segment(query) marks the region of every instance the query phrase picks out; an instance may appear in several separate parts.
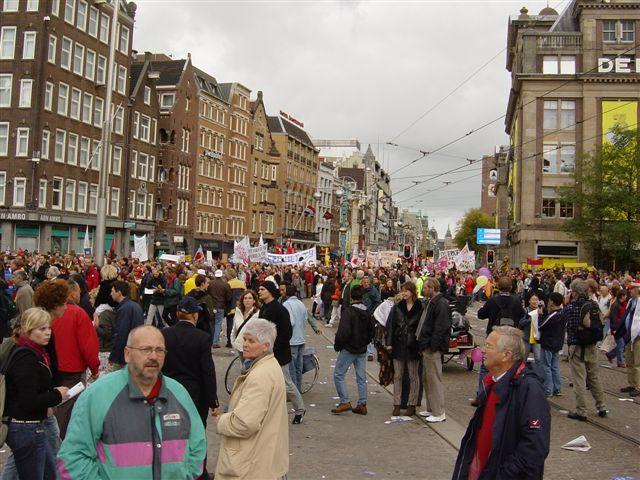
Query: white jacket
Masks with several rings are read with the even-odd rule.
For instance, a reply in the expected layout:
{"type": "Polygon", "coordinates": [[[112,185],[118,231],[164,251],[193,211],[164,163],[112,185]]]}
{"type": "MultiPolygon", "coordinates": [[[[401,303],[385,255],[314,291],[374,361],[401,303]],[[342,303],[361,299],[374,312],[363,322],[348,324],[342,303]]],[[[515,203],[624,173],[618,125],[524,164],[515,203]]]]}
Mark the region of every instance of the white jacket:
{"type": "MultiPolygon", "coordinates": [[[[231,335],[231,342],[233,346],[237,351],[242,352],[243,348],[243,338],[241,334],[238,336],[238,330],[244,323],[246,318],[239,308],[236,308],[233,323],[233,327],[231,335]]],[[[255,318],[259,318],[259,309],[254,307],[253,313],[249,316],[249,320],[255,318]]]]}

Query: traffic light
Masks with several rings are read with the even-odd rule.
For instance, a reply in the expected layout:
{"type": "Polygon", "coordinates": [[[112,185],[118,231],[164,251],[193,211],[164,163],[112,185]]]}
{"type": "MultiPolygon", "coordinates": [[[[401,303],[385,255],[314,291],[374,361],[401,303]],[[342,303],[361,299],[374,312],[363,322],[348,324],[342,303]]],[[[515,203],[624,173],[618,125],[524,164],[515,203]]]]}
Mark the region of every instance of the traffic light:
{"type": "Polygon", "coordinates": [[[410,259],[412,256],[411,246],[409,245],[405,245],[403,255],[405,259],[410,259]]]}
{"type": "Polygon", "coordinates": [[[487,262],[489,265],[494,264],[495,257],[495,253],[494,250],[487,250],[487,262]]]}

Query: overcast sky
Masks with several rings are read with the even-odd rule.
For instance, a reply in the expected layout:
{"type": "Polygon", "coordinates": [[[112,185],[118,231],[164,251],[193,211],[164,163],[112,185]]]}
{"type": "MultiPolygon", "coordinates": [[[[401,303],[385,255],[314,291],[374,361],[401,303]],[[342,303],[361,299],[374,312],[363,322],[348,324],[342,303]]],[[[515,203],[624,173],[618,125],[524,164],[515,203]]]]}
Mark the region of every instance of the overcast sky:
{"type": "MultiPolygon", "coordinates": [[[[193,64],[224,82],[240,82],[252,90],[252,98],[262,89],[268,114],[276,115],[280,109],[303,121],[310,136],[318,138],[359,138],[365,150],[369,142],[384,168],[392,174],[393,200],[403,207],[426,212],[441,237],[469,209],[480,205],[480,163],[396,194],[422,175],[436,174],[468,163],[465,158],[475,159],[494,152],[497,145],[508,143],[502,119],[440,152],[449,156],[433,154],[394,175],[395,171],[421,155],[417,150],[431,151],[504,114],[511,82],[505,67],[506,34],[509,15],[517,15],[524,4],[533,15],[546,6],[547,1],[408,1],[378,2],[234,1],[230,2],[138,0],[133,48],[139,51],[165,52],[177,59],[191,53],[193,64]],[[477,75],[407,131],[398,135],[497,54],[477,75]],[[405,148],[384,145],[391,140],[405,148]],[[443,182],[467,179],[445,187],[443,182]]],[[[553,0],[549,4],[561,11],[569,1],[553,0]]]]}

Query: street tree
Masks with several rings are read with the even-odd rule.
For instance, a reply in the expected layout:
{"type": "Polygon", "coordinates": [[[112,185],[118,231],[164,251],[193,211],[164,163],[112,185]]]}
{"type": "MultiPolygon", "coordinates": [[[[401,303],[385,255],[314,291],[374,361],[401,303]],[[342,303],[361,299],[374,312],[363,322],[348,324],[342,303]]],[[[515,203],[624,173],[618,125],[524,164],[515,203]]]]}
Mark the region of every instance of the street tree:
{"type": "Polygon", "coordinates": [[[465,243],[468,243],[470,250],[479,251],[477,241],[477,228],[492,228],[495,223],[494,219],[479,209],[472,209],[467,211],[463,217],[458,220],[456,233],[454,237],[454,241],[457,247],[460,248],[464,247],[465,243]]]}
{"type": "Polygon", "coordinates": [[[574,205],[574,217],[563,224],[563,229],[583,242],[592,252],[595,266],[605,268],[628,269],[640,265],[640,145],[638,129],[618,129],[614,130],[607,141],[593,154],[585,155],[574,174],[575,185],[561,189],[560,194],[563,201],[574,205]]]}

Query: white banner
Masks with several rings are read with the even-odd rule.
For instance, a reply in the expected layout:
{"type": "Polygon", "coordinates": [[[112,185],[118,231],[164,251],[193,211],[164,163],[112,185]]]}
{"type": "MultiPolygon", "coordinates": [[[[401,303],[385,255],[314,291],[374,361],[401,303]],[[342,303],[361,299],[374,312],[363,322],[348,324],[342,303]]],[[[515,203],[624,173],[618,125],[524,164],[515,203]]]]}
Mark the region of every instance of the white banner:
{"type": "Polygon", "coordinates": [[[451,250],[446,250],[440,251],[439,258],[439,260],[446,256],[447,260],[447,269],[452,269],[455,265],[455,259],[458,254],[459,254],[459,250],[457,249],[449,249],[451,250]]]}
{"type": "Polygon", "coordinates": [[[148,261],[147,238],[146,234],[140,237],[134,234],[134,250],[137,256],[138,260],[143,261],[148,261]]]}
{"type": "Polygon", "coordinates": [[[380,258],[380,267],[391,267],[396,265],[399,256],[397,250],[393,250],[389,251],[383,251],[379,252],[380,258]]]}
{"type": "Polygon", "coordinates": [[[206,262],[208,266],[212,266],[213,264],[213,260],[212,251],[208,250],[206,252],[206,262]]]}
{"type": "Polygon", "coordinates": [[[241,263],[248,264],[249,262],[251,245],[247,236],[246,235],[243,239],[238,242],[234,242],[233,263],[241,263]]]}
{"type": "Polygon", "coordinates": [[[295,265],[304,264],[305,266],[316,265],[316,247],[312,247],[311,249],[296,252],[292,254],[278,254],[266,253],[266,262],[271,264],[280,265],[295,265]]]}
{"type": "Polygon", "coordinates": [[[264,262],[267,258],[268,246],[264,244],[259,245],[255,247],[251,247],[249,250],[249,261],[253,263],[260,263],[264,262]]]}

